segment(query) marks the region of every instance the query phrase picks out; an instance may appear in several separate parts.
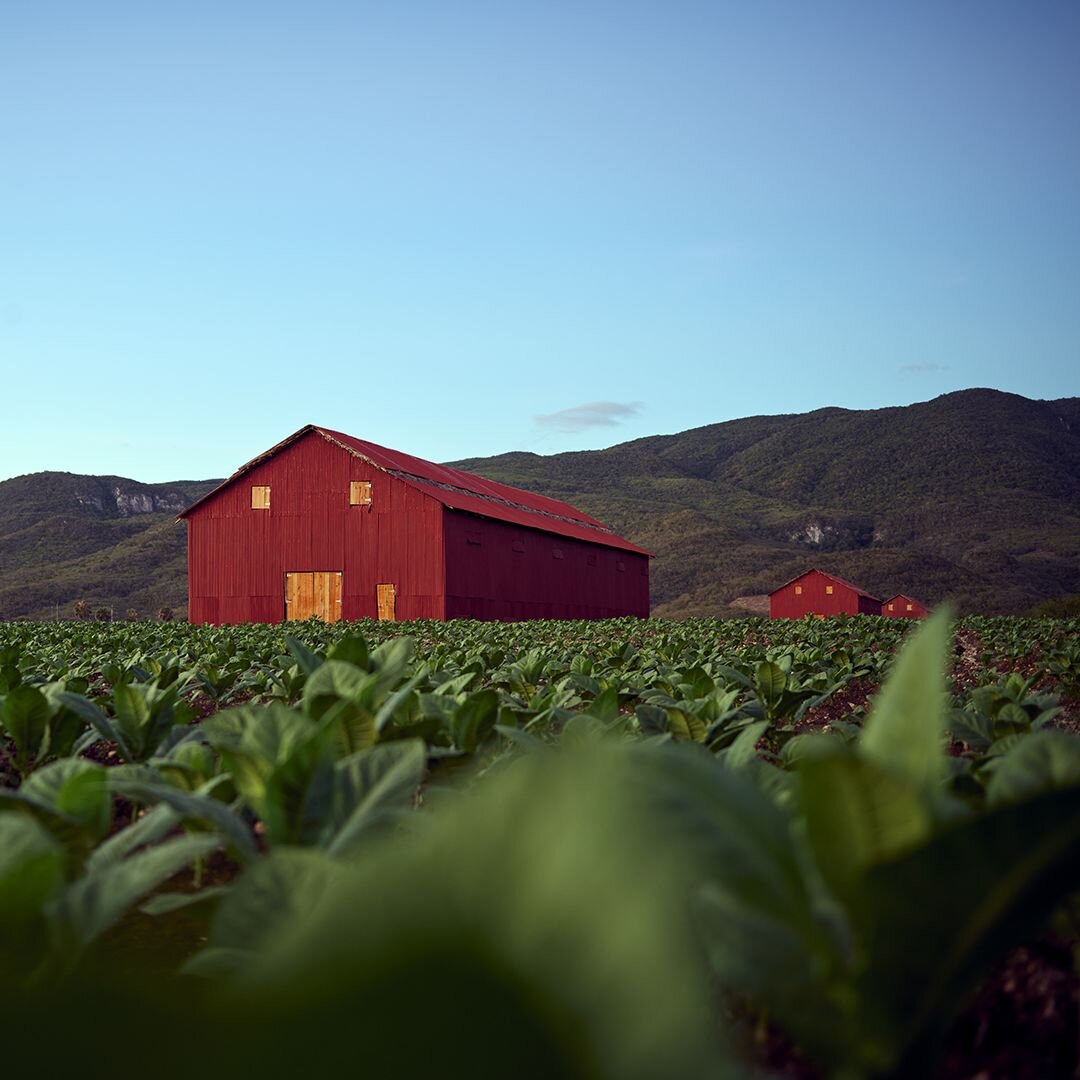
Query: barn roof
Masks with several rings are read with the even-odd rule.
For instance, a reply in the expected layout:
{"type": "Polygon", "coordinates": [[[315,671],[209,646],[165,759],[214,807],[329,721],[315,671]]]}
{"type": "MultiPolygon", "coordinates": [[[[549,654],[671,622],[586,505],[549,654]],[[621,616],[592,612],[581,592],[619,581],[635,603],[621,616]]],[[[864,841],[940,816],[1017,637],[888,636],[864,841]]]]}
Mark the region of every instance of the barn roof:
{"type": "Polygon", "coordinates": [[[307,425],[239,468],[226,480],[178,515],[178,519],[186,518],[193,510],[250,471],[304,436],[314,432],[348,452],[442,503],[446,507],[522,526],[640,554],[652,554],[619,536],[607,526],[565,502],[506,485],[448,466],[434,463],[339,432],[313,425],[307,425]]]}
{"type": "Polygon", "coordinates": [[[771,596],[797,581],[815,572],[875,602],[880,603],[880,599],[854,584],[833,574],[823,571],[818,568],[811,568],[787,581],[772,591],[769,595],[771,596]]]}

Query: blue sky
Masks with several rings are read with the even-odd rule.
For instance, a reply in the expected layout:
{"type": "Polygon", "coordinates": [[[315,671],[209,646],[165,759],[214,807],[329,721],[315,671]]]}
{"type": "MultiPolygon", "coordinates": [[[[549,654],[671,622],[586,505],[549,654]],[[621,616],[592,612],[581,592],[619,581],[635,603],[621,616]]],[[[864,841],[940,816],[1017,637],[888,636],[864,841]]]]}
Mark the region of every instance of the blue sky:
{"type": "Polygon", "coordinates": [[[43,469],[124,475],[147,481],[219,476],[311,421],[439,461],[523,449],[543,453],[590,448],[749,415],[905,404],[969,386],[991,386],[1043,399],[1080,394],[1080,5],[1071,2],[902,4],[757,2],[331,3],[61,3],[0,6],[0,363],[4,392],[0,478],[43,469]]]}

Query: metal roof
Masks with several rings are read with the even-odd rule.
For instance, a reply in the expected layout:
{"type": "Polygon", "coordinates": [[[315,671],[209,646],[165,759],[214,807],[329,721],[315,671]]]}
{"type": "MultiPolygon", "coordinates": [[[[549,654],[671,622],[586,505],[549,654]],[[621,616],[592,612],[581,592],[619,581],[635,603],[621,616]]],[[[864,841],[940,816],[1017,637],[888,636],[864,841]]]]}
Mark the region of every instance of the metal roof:
{"type": "Polygon", "coordinates": [[[876,602],[881,603],[880,599],[854,584],[836,575],[821,570],[815,567],[808,570],[790,579],[770,592],[771,596],[797,581],[815,572],[835,582],[844,586],[858,594],[876,602]]]}
{"type": "Polygon", "coordinates": [[[530,528],[640,554],[652,555],[614,533],[609,527],[565,502],[506,485],[451,467],[434,463],[339,432],[313,425],[307,425],[239,468],[226,480],[178,515],[178,520],[187,517],[193,510],[257,466],[309,433],[316,433],[348,452],[442,503],[446,507],[530,528]]]}

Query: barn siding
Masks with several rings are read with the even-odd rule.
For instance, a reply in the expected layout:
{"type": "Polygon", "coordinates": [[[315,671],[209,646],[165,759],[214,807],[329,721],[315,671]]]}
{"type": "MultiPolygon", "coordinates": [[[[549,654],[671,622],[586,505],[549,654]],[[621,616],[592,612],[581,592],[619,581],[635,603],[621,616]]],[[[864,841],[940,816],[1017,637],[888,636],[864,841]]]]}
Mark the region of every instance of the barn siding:
{"type": "Polygon", "coordinates": [[[447,509],[443,527],[446,580],[446,618],[468,618],[509,621],[538,618],[604,618],[628,615],[649,616],[649,556],[620,550],[447,509]]]}
{"type": "Polygon", "coordinates": [[[375,585],[379,582],[393,583],[397,590],[397,618],[442,617],[444,605],[443,578],[442,505],[311,432],[258,465],[193,510],[188,518],[189,556],[189,616],[192,622],[275,622],[284,618],[284,573],[291,571],[342,571],[342,618],[351,619],[376,615],[375,585]],[[364,479],[372,484],[371,506],[349,506],[349,482],[364,479]],[[250,488],[254,485],[270,485],[270,510],[251,510],[250,488]]]}
{"type": "Polygon", "coordinates": [[[856,590],[816,570],[812,570],[770,594],[770,618],[801,618],[811,614],[827,616],[845,614],[880,614],[880,602],[861,594],[856,590]],[[826,586],[833,586],[832,595],[826,592],[826,586]],[[801,595],[795,593],[796,587],[802,587],[801,595]]]}
{"type": "Polygon", "coordinates": [[[918,601],[899,593],[888,600],[883,602],[881,606],[881,614],[886,617],[899,618],[920,619],[928,616],[928,609],[918,601]],[[906,610],[910,603],[912,611],[906,610]],[[893,610],[888,610],[891,604],[893,610]]]}

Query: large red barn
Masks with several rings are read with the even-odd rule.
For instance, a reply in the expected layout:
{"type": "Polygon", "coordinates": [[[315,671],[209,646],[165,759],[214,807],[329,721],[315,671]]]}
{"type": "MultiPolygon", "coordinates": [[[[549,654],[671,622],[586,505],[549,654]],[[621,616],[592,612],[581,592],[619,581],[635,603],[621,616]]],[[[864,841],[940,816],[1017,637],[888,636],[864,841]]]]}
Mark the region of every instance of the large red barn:
{"type": "Polygon", "coordinates": [[[310,424],[251,461],[180,515],[188,523],[189,619],[197,623],[273,622],[291,618],[477,619],[646,617],[649,612],[649,554],[568,504],[405,454],[310,424]]]}
{"type": "Polygon", "coordinates": [[[881,614],[886,617],[901,618],[912,618],[917,619],[926,617],[928,613],[927,607],[918,601],[903,594],[897,594],[882,603],[881,614]]]}
{"type": "Polygon", "coordinates": [[[846,614],[881,614],[881,601],[857,586],[843,579],[816,569],[811,569],[779,587],[770,594],[770,618],[801,618],[808,615],[823,616],[846,614]]]}

